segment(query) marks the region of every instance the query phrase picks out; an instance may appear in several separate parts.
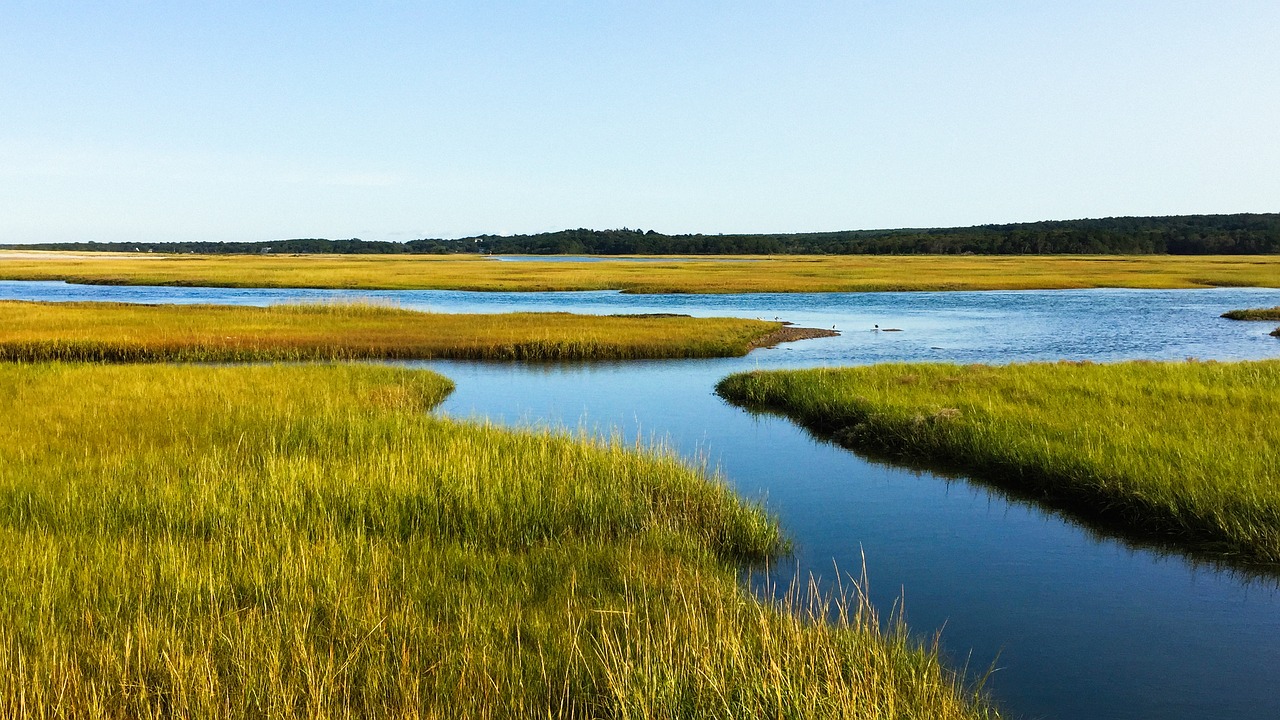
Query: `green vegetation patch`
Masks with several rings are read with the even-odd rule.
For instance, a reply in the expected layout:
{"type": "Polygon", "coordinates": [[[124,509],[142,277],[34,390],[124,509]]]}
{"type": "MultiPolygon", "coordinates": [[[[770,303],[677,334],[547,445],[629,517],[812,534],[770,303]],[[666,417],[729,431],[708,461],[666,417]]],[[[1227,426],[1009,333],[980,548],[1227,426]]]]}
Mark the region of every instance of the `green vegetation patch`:
{"type": "Polygon", "coordinates": [[[1000,367],[935,364],[895,364],[858,368],[737,374],[719,383],[718,393],[743,406],[778,411],[848,446],[968,471],[1018,492],[1069,506],[1073,511],[1143,534],[1155,534],[1185,547],[1226,553],[1248,562],[1280,563],[1280,378],[1280,361],[1235,363],[1026,364],[1000,367]]]}
{"type": "Polygon", "coordinates": [[[863,602],[759,602],[738,586],[734,568],[784,551],[777,524],[761,508],[741,501],[720,480],[661,451],[546,432],[518,432],[436,418],[425,411],[450,391],[450,381],[428,372],[372,366],[124,366],[14,363],[0,366],[0,544],[0,717],[452,718],[491,717],[751,717],[964,718],[991,715],[895,623],[883,631],[863,602]]]}
{"type": "Polygon", "coordinates": [[[115,361],[229,361],[371,359],[611,360],[739,356],[779,335],[782,323],[728,318],[694,318],[686,316],[594,316],[563,313],[461,314],[426,313],[372,304],[313,304],[260,307],[200,305],[147,305],[112,303],[47,303],[0,300],[0,360],[115,361]]]}
{"type": "Polygon", "coordinates": [[[1270,308],[1246,309],[1228,311],[1220,316],[1227,319],[1243,321],[1280,321],[1280,306],[1270,308]]]}

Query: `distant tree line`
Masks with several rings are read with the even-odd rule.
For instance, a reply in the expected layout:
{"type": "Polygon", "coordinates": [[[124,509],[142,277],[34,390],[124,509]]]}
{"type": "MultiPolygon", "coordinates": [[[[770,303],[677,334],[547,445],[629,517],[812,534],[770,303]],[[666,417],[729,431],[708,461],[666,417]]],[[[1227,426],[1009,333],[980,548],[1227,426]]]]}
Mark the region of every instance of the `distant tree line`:
{"type": "Polygon", "coordinates": [[[253,242],[97,243],[93,242],[0,246],[10,248],[91,251],[221,254],[445,254],[449,253],[606,255],[701,254],[971,254],[1012,255],[1035,254],[1280,254],[1280,214],[1236,214],[1156,217],[1128,217],[926,229],[867,230],[785,234],[670,235],[626,228],[611,230],[576,229],[529,235],[485,235],[456,239],[419,239],[401,243],[361,240],[299,239],[253,242]]]}

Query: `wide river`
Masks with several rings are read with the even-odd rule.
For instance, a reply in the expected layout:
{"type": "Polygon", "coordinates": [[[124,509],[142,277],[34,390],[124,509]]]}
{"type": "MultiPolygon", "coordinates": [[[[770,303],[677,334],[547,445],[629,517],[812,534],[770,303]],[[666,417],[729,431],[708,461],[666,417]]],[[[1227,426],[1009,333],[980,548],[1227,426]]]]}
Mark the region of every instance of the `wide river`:
{"type": "Polygon", "coordinates": [[[923,637],[939,629],[950,662],[979,673],[995,664],[987,688],[1009,716],[1065,718],[1280,718],[1280,575],[1251,575],[1097,534],[1071,521],[968,482],[879,464],[809,436],[785,419],[750,414],[723,402],[711,392],[716,381],[734,371],[907,361],[1002,362],[1069,360],[1280,358],[1280,339],[1268,336],[1274,324],[1230,322],[1217,317],[1228,309],[1280,305],[1280,290],[1238,289],[1162,291],[1122,290],[917,293],[693,295],[627,295],[616,293],[474,293],[439,291],[343,291],[82,286],[51,282],[0,282],[0,298],[175,303],[260,304],[357,298],[440,312],[564,311],[596,314],[663,312],[789,320],[801,325],[840,329],[841,337],[795,343],[733,359],[556,365],[439,362],[419,363],[453,377],[458,388],[441,409],[450,415],[504,423],[562,426],[653,437],[718,468],[743,495],[764,499],[794,540],[797,551],[780,573],[861,574],[864,557],[873,601],[884,611],[903,601],[909,624],[923,637]]]}

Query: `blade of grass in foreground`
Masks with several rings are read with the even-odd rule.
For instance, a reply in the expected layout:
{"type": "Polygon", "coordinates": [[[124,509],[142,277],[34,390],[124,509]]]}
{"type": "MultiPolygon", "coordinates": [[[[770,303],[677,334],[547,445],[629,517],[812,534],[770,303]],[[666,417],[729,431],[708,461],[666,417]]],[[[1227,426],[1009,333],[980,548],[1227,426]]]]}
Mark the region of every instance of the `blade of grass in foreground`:
{"type": "Polygon", "coordinates": [[[0,545],[0,717],[504,717],[731,717],[968,718],[994,715],[895,622],[884,629],[857,596],[835,609],[821,597],[762,603],[735,582],[740,564],[775,556],[786,549],[779,527],[760,507],[741,501],[716,478],[663,451],[550,433],[512,431],[436,418],[423,411],[449,393],[450,383],[434,373],[366,366],[136,366],[0,364],[0,545]]]}
{"type": "Polygon", "coordinates": [[[727,377],[716,389],[724,397],[745,407],[776,410],[848,446],[910,459],[931,461],[1066,507],[1083,518],[1097,518],[1128,531],[1248,563],[1280,564],[1280,406],[1280,361],[1231,363],[1028,364],[997,367],[936,364],[892,364],[858,368],[746,373],[727,377]]]}

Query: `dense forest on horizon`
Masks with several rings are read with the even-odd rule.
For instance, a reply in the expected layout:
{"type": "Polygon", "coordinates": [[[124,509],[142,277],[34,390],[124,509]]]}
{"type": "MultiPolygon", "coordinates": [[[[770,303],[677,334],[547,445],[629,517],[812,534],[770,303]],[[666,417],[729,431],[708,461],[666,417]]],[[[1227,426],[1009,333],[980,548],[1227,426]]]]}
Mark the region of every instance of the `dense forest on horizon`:
{"type": "Polygon", "coordinates": [[[1125,217],[925,229],[864,230],[782,234],[667,235],[650,230],[617,229],[613,230],[572,229],[529,235],[485,235],[455,239],[418,239],[405,242],[369,241],[358,239],[298,239],[251,242],[88,242],[0,245],[0,248],[119,252],[156,252],[212,254],[428,254],[705,255],[736,254],[980,254],[1003,255],[1044,254],[1280,254],[1280,213],[1251,214],[1125,217]]]}

